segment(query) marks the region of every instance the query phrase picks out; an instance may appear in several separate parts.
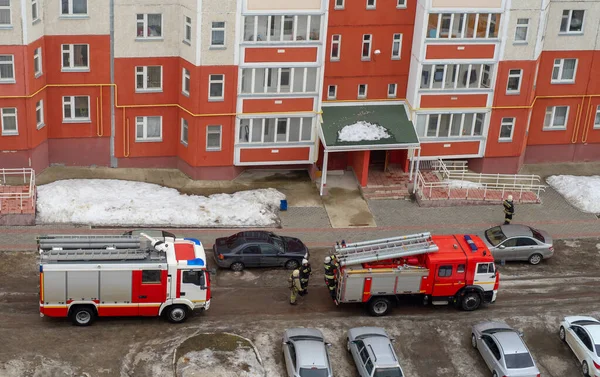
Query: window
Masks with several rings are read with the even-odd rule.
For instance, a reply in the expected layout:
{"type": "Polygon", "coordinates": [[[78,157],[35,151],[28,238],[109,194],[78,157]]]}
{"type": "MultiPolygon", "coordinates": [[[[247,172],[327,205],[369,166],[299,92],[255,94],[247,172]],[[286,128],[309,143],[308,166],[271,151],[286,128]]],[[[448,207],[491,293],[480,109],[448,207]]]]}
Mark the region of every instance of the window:
{"type": "Polygon", "coordinates": [[[285,143],[308,142],[312,141],[312,130],[313,118],[309,117],[286,117],[284,118],[263,118],[241,119],[240,124],[238,140],[239,143],[255,143],[259,144],[266,143],[285,143]]]}
{"type": "Polygon", "coordinates": [[[89,103],[90,99],[89,96],[63,96],[63,122],[84,121],[90,121],[90,108],[89,103]]]}
{"type": "Polygon", "coordinates": [[[277,255],[279,252],[277,249],[270,245],[265,244],[261,244],[260,246],[261,252],[262,255],[273,256],[277,255]]]}
{"type": "Polygon", "coordinates": [[[43,100],[41,100],[36,103],[36,121],[37,129],[41,129],[45,126],[44,119],[44,111],[43,100]]]}
{"type": "Polygon", "coordinates": [[[182,93],[187,96],[191,95],[190,94],[190,73],[187,69],[183,68],[182,73],[182,93]]]}
{"type": "Polygon", "coordinates": [[[366,0],[366,9],[375,9],[376,7],[376,0],[366,0]]]}
{"type": "Polygon", "coordinates": [[[225,45],[225,22],[212,22],[211,37],[211,47],[224,47],[225,45]]]}
{"type": "Polygon", "coordinates": [[[345,3],[344,5],[345,1],[343,0],[335,0],[334,10],[335,9],[344,9],[345,3]]]}
{"type": "Polygon", "coordinates": [[[137,14],[137,38],[143,39],[147,38],[149,39],[153,38],[155,39],[162,38],[162,14],[137,14]]]}
{"type": "Polygon", "coordinates": [[[284,41],[294,43],[303,43],[320,40],[321,19],[321,15],[297,15],[293,16],[289,15],[276,15],[269,16],[265,15],[263,16],[245,16],[243,29],[245,42],[258,42],[263,43],[284,41]]]}
{"type": "Polygon", "coordinates": [[[501,123],[499,138],[499,141],[512,141],[514,129],[515,118],[502,118],[501,123]]]}
{"type": "Polygon", "coordinates": [[[594,129],[599,129],[600,127],[600,105],[598,106],[597,107],[596,114],[595,116],[594,129]]]}
{"type": "Polygon", "coordinates": [[[498,37],[501,14],[475,13],[441,13],[443,14],[430,13],[428,23],[427,38],[438,39],[471,39],[475,38],[482,39],[495,39],[498,37]]]}
{"type": "Polygon", "coordinates": [[[577,66],[577,59],[555,59],[552,74],[552,78],[551,83],[574,83],[577,66]]]}
{"type": "Polygon", "coordinates": [[[15,82],[14,65],[14,55],[0,55],[0,82],[15,82]]]}
{"type": "Polygon", "coordinates": [[[184,19],[184,42],[191,43],[192,33],[192,21],[190,17],[185,16],[184,19]]]}
{"type": "Polygon", "coordinates": [[[205,279],[204,272],[202,271],[185,271],[185,269],[182,273],[182,283],[187,284],[192,284],[203,287],[205,286],[205,279]]]}
{"type": "Polygon", "coordinates": [[[507,85],[506,93],[509,94],[516,94],[520,93],[520,89],[522,76],[522,70],[520,69],[511,69],[509,71],[507,85]]]}
{"type": "Polygon", "coordinates": [[[181,136],[180,140],[183,145],[187,146],[188,144],[188,122],[186,119],[182,118],[181,119],[181,136]]]}
{"type": "Polygon", "coordinates": [[[337,85],[329,85],[328,87],[328,91],[327,98],[330,99],[336,99],[337,93],[337,85]]]}
{"type": "Polygon", "coordinates": [[[162,141],[162,116],[140,116],[136,118],[136,142],[151,141],[162,141]]]}
{"type": "Polygon", "coordinates": [[[544,124],[543,129],[566,129],[567,120],[568,118],[569,106],[555,106],[553,107],[547,107],[546,111],[544,124]]]}
{"type": "Polygon", "coordinates": [[[388,95],[387,93],[388,98],[396,98],[397,94],[397,84],[393,83],[389,84],[388,85],[388,95]]]}
{"type": "Polygon", "coordinates": [[[332,35],[331,47],[330,60],[335,61],[333,60],[337,61],[340,59],[340,55],[341,51],[340,52],[341,46],[341,35],[332,35]]]}
{"type": "Polygon", "coordinates": [[[486,263],[481,263],[477,265],[477,273],[488,273],[488,264],[486,263]]]}
{"type": "Polygon", "coordinates": [[[85,44],[62,44],[62,71],[70,71],[89,70],[89,58],[88,60],[89,45],[85,44]]]}
{"type": "Polygon", "coordinates": [[[34,70],[35,76],[36,78],[42,75],[42,52],[41,47],[39,47],[34,50],[34,70]]]}
{"type": "Polygon", "coordinates": [[[536,241],[530,238],[522,237],[521,237],[517,239],[517,247],[532,246],[536,246],[538,245],[536,241]]]}
{"type": "Polygon", "coordinates": [[[529,19],[527,18],[518,18],[517,20],[517,24],[515,32],[515,42],[526,42],[527,40],[529,23],[529,19]]]}
{"type": "Polygon", "coordinates": [[[489,89],[491,85],[491,74],[493,67],[487,64],[445,64],[443,65],[423,65],[422,72],[422,76],[420,86],[421,89],[451,90],[462,89],[489,89]]]}
{"type": "Polygon", "coordinates": [[[392,56],[390,57],[394,60],[399,60],[401,57],[402,34],[398,33],[397,33],[393,35],[392,52],[392,56]]]}
{"type": "Polygon", "coordinates": [[[246,94],[269,93],[314,93],[317,91],[318,73],[318,68],[314,67],[296,67],[292,68],[246,68],[242,69],[241,78],[241,93],[246,94]]]}
{"type": "Polygon", "coordinates": [[[153,92],[162,91],[162,66],[143,66],[139,67],[136,67],[136,92],[153,92]]]}
{"type": "Polygon", "coordinates": [[[446,265],[444,266],[440,266],[438,270],[438,277],[449,277],[452,275],[452,271],[453,267],[450,265],[446,265]]]}
{"type": "Polygon", "coordinates": [[[496,359],[496,360],[500,360],[501,358],[501,354],[500,350],[498,346],[492,338],[485,334],[482,338],[484,342],[488,347],[493,355],[496,359]]]}
{"type": "Polygon", "coordinates": [[[142,284],[157,284],[161,283],[161,271],[159,270],[142,270],[142,284]]]}
{"type": "Polygon", "coordinates": [[[368,34],[364,34],[366,35],[363,35],[362,50],[361,60],[370,60],[371,56],[371,47],[372,35],[368,34]]]}
{"type": "Polygon", "coordinates": [[[260,252],[260,247],[256,245],[251,245],[253,246],[249,246],[243,249],[242,254],[245,255],[260,255],[261,251],[260,252]]]}
{"type": "Polygon", "coordinates": [[[400,8],[406,8],[407,6],[406,4],[406,0],[397,0],[397,6],[395,7],[400,8]]]}
{"type": "Polygon", "coordinates": [[[222,125],[208,125],[206,131],[206,151],[221,151],[221,131],[222,125]]]}
{"type": "Polygon", "coordinates": [[[11,24],[11,7],[10,0],[0,0],[0,27],[6,26],[10,26],[11,24]]]}
{"type": "Polygon", "coordinates": [[[421,114],[417,115],[417,132],[419,136],[427,138],[456,138],[477,137],[482,136],[483,130],[483,126],[485,122],[485,113],[452,113],[450,114],[421,114]]]}
{"type": "Polygon", "coordinates": [[[214,75],[209,75],[209,100],[224,100],[224,75],[220,74],[214,75]]]}
{"type": "Polygon", "coordinates": [[[87,15],[87,0],[62,0],[62,9],[61,13],[63,16],[76,15],[87,15]]]}
{"type": "Polygon", "coordinates": [[[358,96],[357,96],[359,99],[368,97],[367,96],[367,84],[359,84],[358,87],[358,96]]]}
{"type": "Polygon", "coordinates": [[[560,33],[583,33],[584,10],[563,10],[560,28],[560,33]]]}
{"type": "Polygon", "coordinates": [[[2,108],[0,111],[2,127],[1,135],[18,135],[17,116],[17,108],[2,108]]]}
{"type": "Polygon", "coordinates": [[[457,267],[456,273],[459,274],[461,274],[465,272],[465,264],[459,264],[457,267]]]}
{"type": "Polygon", "coordinates": [[[31,0],[32,12],[32,22],[34,23],[39,20],[39,5],[38,0],[31,0]]]}

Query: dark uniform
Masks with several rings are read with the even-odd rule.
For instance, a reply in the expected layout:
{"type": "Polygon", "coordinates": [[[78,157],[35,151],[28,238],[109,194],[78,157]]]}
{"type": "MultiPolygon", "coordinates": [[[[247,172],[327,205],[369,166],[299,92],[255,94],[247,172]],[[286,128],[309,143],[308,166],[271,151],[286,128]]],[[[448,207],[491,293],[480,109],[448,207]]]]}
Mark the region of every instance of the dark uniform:
{"type": "Polygon", "coordinates": [[[512,220],[515,210],[514,204],[512,200],[505,199],[503,203],[504,208],[505,218],[504,225],[510,224],[512,220]]]}
{"type": "Polygon", "coordinates": [[[335,300],[336,296],[336,286],[337,288],[335,271],[336,269],[335,265],[333,261],[328,262],[330,263],[325,263],[324,266],[324,275],[325,281],[330,293],[331,297],[335,300]]]}
{"type": "Polygon", "coordinates": [[[309,263],[305,264],[303,264],[300,268],[300,282],[304,291],[305,294],[308,293],[307,290],[308,285],[310,276],[312,271],[309,263]]]}

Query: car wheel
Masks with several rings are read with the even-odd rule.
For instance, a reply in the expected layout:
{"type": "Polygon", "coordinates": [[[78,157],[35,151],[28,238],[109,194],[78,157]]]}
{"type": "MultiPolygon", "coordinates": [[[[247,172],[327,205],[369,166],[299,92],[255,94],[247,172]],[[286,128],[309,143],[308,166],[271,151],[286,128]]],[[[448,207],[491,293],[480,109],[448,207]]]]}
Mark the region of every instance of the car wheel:
{"type": "Polygon", "coordinates": [[[461,306],[464,311],[473,311],[479,308],[481,304],[481,299],[480,295],[474,292],[471,292],[462,297],[461,306]]]}
{"type": "Polygon", "coordinates": [[[591,376],[589,374],[589,369],[588,365],[586,361],[583,361],[582,364],[582,370],[583,376],[587,377],[591,376]]]}
{"type": "Polygon", "coordinates": [[[179,305],[174,305],[169,308],[167,312],[167,319],[172,323],[180,323],[184,322],[187,318],[187,309],[185,306],[179,305]]]}
{"type": "Polygon", "coordinates": [[[299,267],[299,262],[295,260],[288,260],[284,265],[287,270],[293,270],[299,267]]]}
{"type": "Polygon", "coordinates": [[[391,302],[387,299],[383,297],[373,298],[369,303],[369,307],[368,305],[369,313],[373,316],[383,316],[389,313],[391,309],[391,302]]]}
{"type": "Polygon", "coordinates": [[[475,334],[472,333],[471,338],[471,344],[474,349],[477,349],[477,340],[475,334]]]}
{"type": "Polygon", "coordinates": [[[561,341],[566,342],[566,334],[565,329],[562,325],[559,330],[559,337],[561,341]]]}
{"type": "Polygon", "coordinates": [[[88,326],[92,324],[95,318],[95,313],[93,309],[89,307],[83,306],[79,306],[81,307],[76,307],[72,309],[70,316],[72,321],[74,325],[79,326],[88,326]]]}
{"type": "Polygon", "coordinates": [[[531,255],[528,260],[531,265],[536,265],[540,263],[542,261],[543,257],[541,254],[537,253],[531,255]]]}
{"type": "Polygon", "coordinates": [[[231,270],[237,272],[242,271],[245,267],[243,263],[241,262],[235,262],[231,264],[230,267],[231,270]]]}

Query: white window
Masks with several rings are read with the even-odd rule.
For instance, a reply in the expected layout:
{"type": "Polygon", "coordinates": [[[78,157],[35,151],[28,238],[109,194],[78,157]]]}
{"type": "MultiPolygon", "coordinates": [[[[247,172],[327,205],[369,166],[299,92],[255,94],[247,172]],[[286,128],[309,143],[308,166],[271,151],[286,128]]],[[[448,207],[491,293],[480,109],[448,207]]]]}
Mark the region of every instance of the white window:
{"type": "Polygon", "coordinates": [[[153,92],[162,91],[162,66],[143,66],[139,67],[136,67],[136,92],[153,92]]]}
{"type": "Polygon", "coordinates": [[[575,78],[577,66],[577,59],[555,59],[552,74],[552,78],[551,83],[575,83],[575,78]]]}
{"type": "Polygon", "coordinates": [[[517,21],[517,25],[515,31],[515,42],[525,42],[527,41],[529,22],[529,18],[518,18],[517,21]]]}
{"type": "Polygon", "coordinates": [[[209,125],[206,129],[206,151],[221,151],[221,131],[222,125],[209,125]]]}
{"type": "Polygon", "coordinates": [[[10,26],[11,24],[11,1],[9,0],[0,0],[0,27],[10,26]]]}
{"type": "Polygon", "coordinates": [[[549,130],[554,129],[566,129],[568,117],[569,110],[569,106],[555,106],[553,107],[547,107],[546,111],[544,124],[543,129],[549,130]]]}
{"type": "Polygon", "coordinates": [[[153,141],[162,141],[162,116],[140,116],[136,118],[136,142],[153,141]]]}
{"type": "Polygon", "coordinates": [[[187,96],[191,95],[190,94],[190,73],[187,69],[183,68],[182,73],[182,93],[187,96]]]}
{"type": "Polygon", "coordinates": [[[61,13],[63,16],[68,15],[76,15],[80,16],[83,15],[87,15],[87,0],[61,0],[61,13]]]}
{"type": "Polygon", "coordinates": [[[2,108],[0,111],[2,127],[2,135],[18,135],[17,114],[17,108],[2,108]]]}
{"type": "Polygon", "coordinates": [[[90,100],[89,96],[63,96],[63,122],[67,122],[90,121],[90,100]]]}
{"type": "Polygon", "coordinates": [[[221,74],[209,75],[209,100],[213,101],[222,100],[224,99],[224,75],[221,74]]]}
{"type": "Polygon", "coordinates": [[[262,16],[244,16],[243,35],[244,42],[256,42],[267,43],[271,42],[278,43],[282,41],[293,43],[303,43],[320,40],[321,19],[321,15],[285,15],[269,16],[266,15],[262,16]]]}
{"type": "Polygon", "coordinates": [[[356,96],[360,99],[366,98],[367,96],[367,88],[368,88],[367,84],[359,84],[358,87],[358,96],[356,96]]]}
{"type": "Polygon", "coordinates": [[[184,19],[184,42],[186,42],[191,43],[192,33],[192,21],[190,17],[185,16],[184,19]]]}
{"type": "Polygon", "coordinates": [[[334,10],[335,9],[344,9],[345,4],[345,0],[335,0],[334,10]]]}
{"type": "Polygon", "coordinates": [[[450,90],[463,89],[489,89],[491,85],[491,77],[493,70],[493,66],[486,64],[443,64],[439,65],[423,65],[420,87],[422,89],[450,90]]]}
{"type": "Polygon", "coordinates": [[[331,47],[330,60],[334,61],[338,61],[340,59],[341,49],[341,35],[337,34],[336,35],[332,35],[331,47]]]}
{"type": "Polygon", "coordinates": [[[387,93],[388,98],[396,98],[397,94],[397,84],[395,83],[390,83],[392,84],[388,84],[388,95],[387,93]]]}
{"type": "Polygon", "coordinates": [[[212,22],[211,39],[211,47],[224,47],[225,45],[225,22],[212,22]]]}
{"type": "Polygon", "coordinates": [[[32,12],[32,22],[35,22],[39,20],[39,4],[38,0],[31,0],[32,12]]]}
{"type": "Polygon", "coordinates": [[[336,99],[337,93],[337,85],[329,85],[328,87],[327,98],[330,99],[336,99]]]}
{"type": "Polygon", "coordinates": [[[479,13],[431,13],[429,16],[427,32],[427,38],[444,39],[498,39],[501,14],[479,13]]]}
{"type": "Polygon", "coordinates": [[[85,44],[62,44],[62,71],[72,71],[89,70],[89,45],[85,44]]]}
{"type": "Polygon", "coordinates": [[[42,51],[41,47],[39,47],[34,50],[34,70],[35,76],[36,78],[42,75],[43,71],[42,70],[42,51]]]}
{"type": "Polygon", "coordinates": [[[14,55],[0,55],[0,82],[11,82],[11,83],[15,81],[14,64],[14,55]]]}
{"type": "Polygon", "coordinates": [[[485,113],[449,113],[445,114],[423,114],[417,116],[417,129],[418,135],[428,138],[461,138],[481,136],[485,120],[485,113]]]}
{"type": "Polygon", "coordinates": [[[182,118],[181,119],[181,138],[180,140],[183,145],[187,146],[188,144],[188,122],[186,119],[182,118]]]}
{"type": "Polygon", "coordinates": [[[370,60],[371,56],[371,49],[372,35],[368,34],[364,34],[366,35],[363,35],[362,50],[361,60],[370,60]]]}
{"type": "Polygon", "coordinates": [[[511,69],[509,71],[507,85],[506,93],[509,94],[516,94],[520,93],[520,89],[522,78],[522,70],[520,69],[511,69]]]}
{"type": "Polygon", "coordinates": [[[41,129],[45,126],[44,119],[44,109],[43,100],[41,100],[36,103],[36,121],[37,129],[41,129]]]}
{"type": "Polygon", "coordinates": [[[317,85],[319,77],[317,67],[293,67],[291,68],[243,68],[241,74],[241,93],[247,94],[270,93],[312,93],[317,92],[317,85]]]}
{"type": "Polygon", "coordinates": [[[515,118],[510,118],[506,117],[508,118],[502,118],[501,123],[499,138],[498,140],[501,141],[512,141],[514,130],[515,118]]]}
{"type": "Polygon", "coordinates": [[[405,8],[407,7],[406,0],[397,0],[397,6],[395,7],[400,8],[405,8]]]}
{"type": "Polygon", "coordinates": [[[366,9],[375,9],[376,7],[376,0],[366,0],[366,9]]]}
{"type": "Polygon", "coordinates": [[[162,14],[137,14],[137,38],[156,38],[154,39],[162,38],[162,14]]]}
{"type": "Polygon", "coordinates": [[[402,34],[398,33],[394,33],[393,36],[392,50],[392,54],[391,58],[394,60],[399,60],[401,57],[402,36],[402,34]]]}
{"type": "Polygon", "coordinates": [[[594,124],[594,129],[599,129],[600,127],[600,105],[597,107],[594,124]]]}
{"type": "Polygon", "coordinates": [[[560,28],[560,33],[583,33],[583,28],[584,16],[585,10],[563,10],[560,28]]]}
{"type": "Polygon", "coordinates": [[[253,143],[257,144],[272,143],[293,143],[310,142],[312,139],[312,130],[313,118],[309,117],[286,117],[284,118],[263,118],[241,119],[240,124],[238,140],[239,143],[253,143]]]}

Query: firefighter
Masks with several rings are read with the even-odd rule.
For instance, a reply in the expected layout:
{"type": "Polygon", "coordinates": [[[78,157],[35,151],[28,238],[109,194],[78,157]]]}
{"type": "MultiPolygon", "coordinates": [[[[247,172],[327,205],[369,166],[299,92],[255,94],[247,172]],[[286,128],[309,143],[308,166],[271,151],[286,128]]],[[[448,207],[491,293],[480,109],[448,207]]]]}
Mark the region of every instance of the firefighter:
{"type": "Polygon", "coordinates": [[[302,261],[302,265],[300,268],[300,281],[305,294],[309,293],[308,292],[307,288],[308,288],[309,279],[312,272],[311,267],[307,259],[303,259],[302,261]]]}
{"type": "Polygon", "coordinates": [[[300,279],[300,270],[295,268],[288,279],[290,291],[290,305],[297,305],[297,295],[304,296],[304,291],[301,284],[300,279]]]}
{"type": "Polygon", "coordinates": [[[503,202],[505,217],[504,225],[510,224],[512,220],[513,216],[515,212],[515,207],[513,201],[513,197],[512,195],[508,195],[507,199],[503,202]]]}
{"type": "Polygon", "coordinates": [[[331,296],[335,301],[336,295],[336,286],[337,288],[335,270],[336,268],[332,258],[328,256],[324,261],[324,268],[325,272],[324,273],[325,282],[329,290],[331,296]]]}

